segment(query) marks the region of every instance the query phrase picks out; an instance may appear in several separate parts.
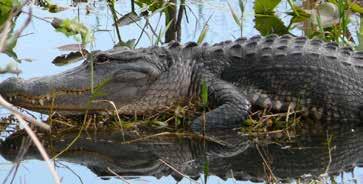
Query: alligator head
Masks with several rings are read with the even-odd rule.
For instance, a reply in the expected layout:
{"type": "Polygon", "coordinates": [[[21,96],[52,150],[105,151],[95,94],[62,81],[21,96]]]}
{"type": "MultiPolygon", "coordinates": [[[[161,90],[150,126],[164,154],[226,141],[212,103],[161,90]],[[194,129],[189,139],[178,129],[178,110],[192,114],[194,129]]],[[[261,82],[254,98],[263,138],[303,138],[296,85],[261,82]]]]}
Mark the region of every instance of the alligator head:
{"type": "MultiPolygon", "coordinates": [[[[10,78],[4,81],[0,85],[0,94],[17,106],[40,112],[49,112],[51,109],[58,112],[76,114],[79,112],[85,112],[86,109],[90,111],[101,111],[112,109],[112,106],[108,103],[98,101],[97,103],[90,103],[91,101],[100,100],[107,100],[112,101],[119,107],[128,104],[119,110],[126,112],[130,112],[136,109],[140,111],[148,107],[148,104],[141,104],[142,98],[153,98],[151,89],[160,82],[160,79],[167,69],[163,64],[168,65],[169,60],[164,58],[163,63],[151,53],[146,53],[141,50],[136,51],[123,49],[113,49],[113,50],[98,52],[92,54],[93,62],[89,58],[79,66],[59,74],[24,80],[20,78],[10,78]],[[139,105],[143,108],[135,108],[139,105]],[[93,89],[91,82],[93,80],[93,89]],[[157,64],[154,60],[158,60],[157,64]]],[[[185,80],[181,77],[180,80],[185,80]]],[[[154,106],[149,108],[156,108],[154,106]]]]}

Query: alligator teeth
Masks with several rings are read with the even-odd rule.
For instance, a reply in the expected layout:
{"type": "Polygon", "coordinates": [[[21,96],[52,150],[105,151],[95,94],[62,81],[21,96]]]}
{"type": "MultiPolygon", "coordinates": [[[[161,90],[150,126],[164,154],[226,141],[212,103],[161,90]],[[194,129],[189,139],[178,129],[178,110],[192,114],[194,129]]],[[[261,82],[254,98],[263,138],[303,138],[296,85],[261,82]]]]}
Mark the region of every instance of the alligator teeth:
{"type": "Polygon", "coordinates": [[[43,99],[39,99],[39,104],[42,106],[44,106],[44,100],[43,99]]]}
{"type": "Polygon", "coordinates": [[[45,99],[49,101],[51,98],[49,94],[47,94],[45,98],[47,98],[45,99]]]}
{"type": "Polygon", "coordinates": [[[33,99],[32,101],[31,99],[31,103],[34,104],[37,102],[33,99]]]}
{"type": "Polygon", "coordinates": [[[9,97],[9,101],[11,102],[13,100],[12,97],[9,97]]]}

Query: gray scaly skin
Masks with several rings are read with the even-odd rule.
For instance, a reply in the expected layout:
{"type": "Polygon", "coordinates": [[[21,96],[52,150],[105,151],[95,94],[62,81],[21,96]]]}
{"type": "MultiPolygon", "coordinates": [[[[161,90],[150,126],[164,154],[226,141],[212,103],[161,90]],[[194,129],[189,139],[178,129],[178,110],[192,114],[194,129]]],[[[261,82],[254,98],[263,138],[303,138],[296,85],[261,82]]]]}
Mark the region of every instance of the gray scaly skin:
{"type": "MultiPolygon", "coordinates": [[[[303,37],[280,36],[272,35],[267,37],[256,36],[249,39],[242,38],[235,41],[228,41],[210,46],[206,44],[201,45],[191,42],[184,45],[174,42],[165,47],[154,47],[131,50],[116,48],[94,54],[94,78],[95,84],[105,83],[100,88],[103,94],[92,99],[114,101],[121,114],[146,114],[160,111],[174,105],[182,100],[199,96],[201,82],[206,80],[211,110],[206,115],[207,128],[228,128],[238,126],[241,121],[245,120],[251,105],[262,108],[269,108],[275,111],[286,111],[289,106],[304,111],[304,115],[323,121],[341,121],[358,122],[362,121],[363,93],[363,52],[354,52],[349,48],[338,47],[335,43],[325,43],[319,40],[310,40],[303,37]]],[[[58,112],[65,114],[75,114],[84,113],[87,108],[92,112],[99,112],[113,109],[108,103],[99,102],[88,105],[91,97],[90,88],[90,61],[86,61],[82,65],[60,74],[26,80],[11,78],[0,84],[0,93],[16,105],[40,112],[46,112],[52,109],[58,112]],[[53,96],[55,100],[51,109],[51,104],[53,96]]],[[[200,130],[200,118],[196,118],[193,124],[193,130],[200,130]]]]}
{"type": "MultiPolygon", "coordinates": [[[[114,107],[105,101],[114,101],[119,114],[137,115],[153,114],[171,108],[180,103],[184,103],[199,96],[202,83],[206,83],[210,95],[209,100],[215,104],[214,108],[206,114],[207,125],[206,129],[218,127],[219,122],[229,122],[235,126],[246,118],[250,104],[234,86],[220,79],[203,67],[203,63],[198,63],[190,58],[175,57],[165,48],[147,48],[134,50],[117,49],[96,53],[94,61],[94,83],[98,85],[94,86],[94,95],[92,95],[90,85],[90,71],[92,62],[86,61],[80,66],[56,75],[25,80],[18,78],[10,78],[0,84],[0,93],[16,105],[36,111],[48,113],[52,110],[65,115],[83,114],[87,109],[89,113],[97,112],[114,111],[114,107]]],[[[195,118],[196,131],[200,130],[201,118],[195,118]]]]}

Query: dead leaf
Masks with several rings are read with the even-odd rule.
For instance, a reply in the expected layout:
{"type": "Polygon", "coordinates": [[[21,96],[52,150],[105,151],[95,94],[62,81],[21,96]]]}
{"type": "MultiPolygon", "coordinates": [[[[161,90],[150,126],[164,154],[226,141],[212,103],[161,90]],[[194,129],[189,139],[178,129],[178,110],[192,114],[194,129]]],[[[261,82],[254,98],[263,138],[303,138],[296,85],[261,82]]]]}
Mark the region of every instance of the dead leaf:
{"type": "Polygon", "coordinates": [[[77,62],[81,60],[88,55],[89,52],[87,50],[83,49],[81,53],[80,51],[75,52],[71,52],[67,54],[60,55],[53,59],[52,63],[57,66],[61,66],[77,62]]]}
{"type": "Polygon", "coordinates": [[[131,12],[126,14],[116,21],[116,24],[119,26],[123,26],[128,25],[130,24],[138,21],[141,20],[141,17],[139,16],[134,12],[131,12]]]}

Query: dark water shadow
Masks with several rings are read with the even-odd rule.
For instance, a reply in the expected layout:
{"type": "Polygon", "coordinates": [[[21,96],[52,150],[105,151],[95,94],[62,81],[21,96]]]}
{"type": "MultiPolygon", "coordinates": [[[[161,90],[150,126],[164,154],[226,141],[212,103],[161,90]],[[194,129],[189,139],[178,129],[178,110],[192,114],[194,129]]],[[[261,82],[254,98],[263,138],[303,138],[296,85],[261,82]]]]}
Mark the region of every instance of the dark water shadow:
{"type": "MultiPolygon", "coordinates": [[[[122,141],[122,133],[118,130],[99,130],[95,132],[84,132],[70,148],[58,157],[58,161],[60,160],[83,165],[99,176],[112,176],[111,170],[122,176],[154,176],[158,178],[171,175],[177,180],[184,178],[176,170],[195,179],[205,170],[205,163],[208,162],[208,170],[210,175],[215,175],[224,179],[233,177],[238,180],[264,181],[287,180],[308,176],[312,178],[320,178],[324,173],[333,176],[346,171],[351,171],[357,166],[363,166],[363,126],[347,124],[343,125],[338,124],[327,127],[315,126],[304,129],[295,136],[290,138],[269,136],[249,138],[240,136],[235,132],[222,131],[207,139],[191,134],[164,133],[142,139],[134,132],[126,133],[126,143],[122,141]],[[173,167],[167,166],[165,162],[173,167]]],[[[49,154],[54,156],[66,148],[77,135],[78,131],[72,131],[56,135],[42,135],[43,142],[49,154]]],[[[1,155],[10,162],[15,160],[21,144],[28,137],[23,132],[17,132],[0,144],[1,155]]],[[[41,159],[36,148],[32,145],[22,160],[41,159]]]]}

